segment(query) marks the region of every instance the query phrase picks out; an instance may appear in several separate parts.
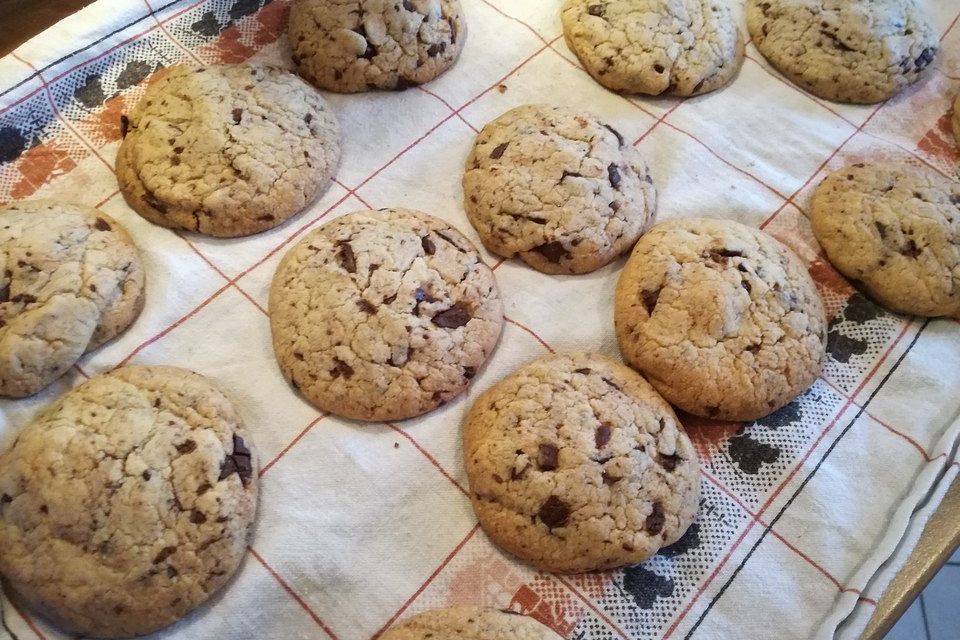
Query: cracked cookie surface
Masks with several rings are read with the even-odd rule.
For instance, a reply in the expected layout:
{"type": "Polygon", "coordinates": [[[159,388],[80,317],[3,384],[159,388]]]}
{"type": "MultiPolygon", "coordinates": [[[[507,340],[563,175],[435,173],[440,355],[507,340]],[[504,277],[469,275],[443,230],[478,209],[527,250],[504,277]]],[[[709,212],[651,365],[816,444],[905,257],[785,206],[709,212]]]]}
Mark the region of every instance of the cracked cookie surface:
{"type": "Polygon", "coordinates": [[[457,606],[445,608],[429,610],[404,620],[389,629],[381,636],[381,640],[427,640],[433,638],[437,640],[459,639],[464,640],[561,640],[561,636],[532,617],[497,609],[467,606],[457,606]]]}
{"type": "Polygon", "coordinates": [[[533,268],[550,274],[580,274],[598,269],[630,249],[655,216],[656,192],[648,168],[639,152],[611,125],[567,109],[542,105],[525,105],[508,111],[482,129],[467,160],[463,184],[466,213],[488,250],[508,258],[516,255],[533,268]]]}
{"type": "Polygon", "coordinates": [[[403,89],[430,81],[453,65],[461,51],[467,34],[467,28],[459,0],[296,0],[291,7],[289,23],[289,38],[298,72],[320,88],[347,93],[377,90],[403,89]]]}
{"type": "Polygon", "coordinates": [[[125,330],[138,316],[143,306],[145,278],[139,252],[124,228],[106,214],[94,208],[43,200],[17,202],[0,210],[0,396],[23,397],[36,393],[66,372],[86,352],[96,348],[125,330]]]}
{"type": "Polygon", "coordinates": [[[813,231],[832,264],[847,277],[861,282],[869,294],[884,306],[898,312],[928,316],[948,316],[960,320],[960,183],[949,180],[932,171],[905,164],[879,163],[850,165],[831,173],[818,187],[814,196],[811,217],[813,231]]]}
{"type": "Polygon", "coordinates": [[[94,378],[66,394],[31,422],[0,461],[0,571],[18,593],[65,629],[94,637],[125,637],[153,632],[182,618],[228,582],[243,557],[257,502],[257,455],[230,401],[200,375],[173,367],[130,366],[94,378]]]}
{"type": "Polygon", "coordinates": [[[562,22],[567,43],[593,78],[613,91],[655,95],[668,94],[682,96],[697,95],[718,89],[731,80],[742,63],[744,46],[732,12],[726,4],[717,0],[565,0],[562,11],[562,22]]]}
{"type": "Polygon", "coordinates": [[[914,0],[749,0],[747,4],[747,25],[755,45],[771,64],[800,87],[822,98],[849,103],[877,103],[892,97],[917,80],[935,58],[939,47],[939,40],[926,15],[914,0]]]}
{"type": "Polygon", "coordinates": [[[799,258],[770,235],[731,220],[690,218],[665,222],[653,228],[637,244],[620,277],[615,294],[615,326],[620,349],[628,363],[641,372],[668,401],[687,412],[708,418],[743,421],[757,419],[785,406],[817,379],[825,353],[826,321],[823,303],[812,279],[799,258]]]}
{"type": "Polygon", "coordinates": [[[566,354],[542,358],[522,367],[481,396],[470,410],[464,432],[464,456],[474,510],[489,538],[508,551],[539,568],[553,572],[580,572],[601,570],[639,562],[679,539],[690,525],[699,505],[699,465],[692,445],[668,403],[636,372],[607,358],[591,354],[566,354]]]}
{"type": "Polygon", "coordinates": [[[482,261],[470,241],[445,221],[407,208],[349,213],[311,232],[284,257],[274,277],[270,295],[270,313],[274,350],[282,373],[307,399],[321,410],[354,419],[379,421],[404,419],[426,413],[459,395],[481,368],[498,340],[503,321],[502,306],[493,273],[482,261]]]}
{"type": "Polygon", "coordinates": [[[124,138],[116,160],[117,181],[128,204],[143,217],[158,225],[220,237],[233,237],[253,234],[275,227],[303,209],[329,186],[340,157],[339,128],[334,113],[320,94],[301,79],[280,68],[242,64],[199,67],[173,66],[151,85],[132,112],[120,120],[124,138]]]}

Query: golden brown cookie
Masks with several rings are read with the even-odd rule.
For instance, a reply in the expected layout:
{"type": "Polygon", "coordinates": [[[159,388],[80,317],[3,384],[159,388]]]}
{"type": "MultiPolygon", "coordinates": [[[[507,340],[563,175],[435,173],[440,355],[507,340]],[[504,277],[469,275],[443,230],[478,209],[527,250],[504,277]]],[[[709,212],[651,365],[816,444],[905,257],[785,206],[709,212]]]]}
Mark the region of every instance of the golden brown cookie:
{"type": "Polygon", "coordinates": [[[381,421],[406,419],[429,411],[459,395],[481,368],[497,342],[503,324],[502,306],[493,273],[482,261],[469,240],[441,219],[410,209],[387,209],[346,214],[310,233],[284,257],[274,277],[270,298],[270,313],[275,353],[283,375],[320,410],[355,419],[381,421]]]}
{"type": "Polygon", "coordinates": [[[535,269],[552,274],[581,274],[600,268],[630,249],[654,218],[657,196],[648,167],[639,153],[617,130],[594,117],[563,108],[540,105],[526,105],[512,109],[483,127],[467,160],[463,184],[466,213],[488,250],[505,257],[518,256],[535,269]]]}
{"type": "Polygon", "coordinates": [[[595,80],[613,91],[657,95],[692,96],[716,90],[729,82],[743,63],[744,45],[733,13],[726,3],[709,0],[565,0],[561,14],[566,41],[595,80]]]}
{"type": "Polygon", "coordinates": [[[811,385],[820,373],[825,352],[826,322],[824,307],[816,286],[798,257],[766,233],[730,220],[690,218],[668,221],[654,227],[637,244],[620,277],[615,296],[615,323],[620,349],[628,363],[642,373],[668,401],[691,414],[725,420],[755,420],[782,407],[811,385]]]}
{"type": "Polygon", "coordinates": [[[564,354],[542,358],[524,366],[483,394],[472,407],[464,431],[464,456],[473,507],[484,530],[496,544],[542,570],[567,573],[601,570],[640,562],[679,539],[691,524],[699,506],[699,465],[692,445],[668,403],[636,372],[605,357],[591,354],[564,354]]]}
{"type": "Polygon", "coordinates": [[[98,209],[46,200],[18,202],[0,210],[0,371],[0,396],[21,397],[35,394],[66,372],[83,354],[96,348],[125,330],[138,316],[144,304],[145,275],[139,252],[125,229],[117,222],[98,209]]]}
{"type": "Polygon", "coordinates": [[[152,633],[187,615],[227,583],[243,558],[258,499],[257,456],[238,415],[227,398],[200,375],[174,367],[130,366],[94,378],[67,393],[25,428],[11,449],[0,456],[0,573],[25,600],[68,631],[86,636],[115,638],[152,633]]]}
{"type": "Polygon", "coordinates": [[[926,14],[914,0],[749,0],[747,4],[747,25],[755,45],[770,63],[799,86],[822,98],[851,103],[875,103],[888,99],[919,79],[938,54],[939,40],[926,14]]]}
{"type": "Polygon", "coordinates": [[[117,179],[127,203],[144,218],[158,225],[220,237],[245,236],[272,228],[299,212],[329,187],[340,157],[339,130],[334,113],[320,94],[300,78],[280,68],[240,64],[199,67],[173,66],[149,87],[133,111],[121,121],[124,137],[116,162],[117,179]]]}
{"type": "Polygon", "coordinates": [[[877,163],[846,166],[832,173],[819,185],[814,196],[811,218],[814,233],[833,265],[848,278],[860,282],[867,292],[882,305],[897,312],[927,316],[946,316],[960,319],[960,183],[945,178],[933,171],[902,163],[877,163]]]}
{"type": "Polygon", "coordinates": [[[317,86],[327,90],[349,93],[380,89],[400,90],[432,80],[454,64],[466,40],[467,28],[459,0],[295,0],[291,6],[289,22],[289,38],[298,72],[317,86]]]}

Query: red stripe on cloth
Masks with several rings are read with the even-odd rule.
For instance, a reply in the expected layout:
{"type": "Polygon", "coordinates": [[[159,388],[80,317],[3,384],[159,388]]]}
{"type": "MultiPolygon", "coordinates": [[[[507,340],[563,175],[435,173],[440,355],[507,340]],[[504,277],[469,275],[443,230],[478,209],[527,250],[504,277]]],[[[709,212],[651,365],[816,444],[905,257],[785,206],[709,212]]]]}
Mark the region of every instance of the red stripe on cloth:
{"type": "Polygon", "coordinates": [[[370,639],[375,640],[381,636],[403,613],[439,574],[460,551],[466,544],[476,533],[481,526],[477,522],[460,542],[446,557],[427,579],[421,585],[414,593],[370,639]]]}
{"type": "Polygon", "coordinates": [[[326,414],[321,414],[307,425],[295,438],[266,465],[260,470],[258,477],[261,477],[285,455],[315,426],[326,417],[326,414]]]}
{"type": "Polygon", "coordinates": [[[20,616],[35,635],[42,640],[47,640],[46,636],[39,629],[28,614],[15,603],[11,598],[7,600],[20,616]]]}
{"type": "Polygon", "coordinates": [[[391,429],[402,436],[414,445],[417,450],[428,459],[431,464],[458,489],[469,498],[470,494],[457,480],[452,477],[440,463],[436,460],[434,456],[418,443],[414,438],[392,423],[386,423],[391,429]]]}
{"type": "Polygon", "coordinates": [[[337,636],[309,606],[269,564],[249,545],[247,548],[249,552],[268,572],[278,583],[301,607],[327,635],[333,640],[338,640],[337,636]]]}
{"type": "Polygon", "coordinates": [[[116,365],[118,367],[124,366],[137,354],[169,333],[195,315],[209,304],[215,299],[224,291],[230,287],[231,283],[226,283],[219,289],[212,294],[200,304],[162,331],[139,345],[116,365]]]}
{"type": "Polygon", "coordinates": [[[514,325],[531,335],[548,351],[552,354],[556,353],[554,349],[534,331],[525,325],[520,323],[505,315],[504,318],[505,321],[514,325]]]}

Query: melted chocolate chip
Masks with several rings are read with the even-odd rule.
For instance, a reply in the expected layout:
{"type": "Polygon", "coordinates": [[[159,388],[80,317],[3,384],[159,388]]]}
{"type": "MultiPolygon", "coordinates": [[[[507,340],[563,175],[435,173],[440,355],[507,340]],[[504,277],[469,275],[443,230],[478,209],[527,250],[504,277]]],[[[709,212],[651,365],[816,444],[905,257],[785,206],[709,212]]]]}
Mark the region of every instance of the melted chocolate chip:
{"type": "Polygon", "coordinates": [[[142,198],[145,204],[152,208],[161,213],[166,213],[167,211],[166,205],[158,200],[153,193],[146,190],[142,198]]]}
{"type": "Polygon", "coordinates": [[[587,13],[592,16],[601,17],[604,15],[604,6],[600,4],[594,4],[592,5],[588,5],[587,9],[587,13]]]}
{"type": "Polygon", "coordinates": [[[457,328],[465,325],[470,321],[471,317],[469,312],[462,304],[458,303],[451,307],[434,315],[432,319],[432,323],[442,328],[457,328]]]}
{"type": "Polygon", "coordinates": [[[666,471],[670,472],[674,471],[683,460],[683,458],[677,455],[671,455],[657,454],[657,461],[666,471]]]}
{"type": "Polygon", "coordinates": [[[314,117],[312,113],[307,113],[304,117],[304,121],[306,124],[310,124],[312,122],[313,118],[314,117]]]}
{"type": "Polygon", "coordinates": [[[7,494],[3,493],[5,494],[0,495],[0,504],[7,504],[12,502],[13,498],[7,494]]]}
{"type": "Polygon", "coordinates": [[[912,238],[900,249],[900,253],[907,257],[916,258],[922,253],[922,249],[918,247],[912,238]]]}
{"type": "Polygon", "coordinates": [[[936,47],[930,47],[923,50],[918,58],[914,61],[916,69],[918,72],[924,69],[934,60],[937,49],[936,47]]]}
{"type": "Polygon", "coordinates": [[[608,385],[618,391],[621,391],[621,387],[616,384],[609,379],[605,377],[602,377],[603,381],[608,385]]]}
{"type": "Polygon", "coordinates": [[[94,228],[100,231],[110,231],[112,228],[109,223],[105,220],[98,217],[94,224],[94,228]]]}
{"type": "Polygon", "coordinates": [[[581,368],[579,369],[574,370],[575,373],[579,373],[585,375],[592,373],[590,368],[581,368]]]}
{"type": "Polygon", "coordinates": [[[563,501],[555,496],[550,496],[542,505],[537,514],[542,522],[550,528],[559,527],[564,525],[569,517],[570,511],[569,506],[563,501]]]}
{"type": "Polygon", "coordinates": [[[201,512],[197,510],[191,512],[190,518],[190,522],[197,525],[205,523],[207,519],[206,515],[201,512]]]}
{"type": "Polygon", "coordinates": [[[129,130],[129,118],[125,115],[120,115],[120,129],[121,137],[125,138],[129,130]]]}
{"type": "Polygon", "coordinates": [[[147,470],[146,470],[142,472],[141,476],[144,481],[150,481],[152,477],[151,471],[147,470]]]}
{"type": "Polygon", "coordinates": [[[654,502],[653,505],[651,514],[646,518],[645,525],[646,532],[650,535],[658,535],[663,529],[665,522],[665,516],[662,505],[658,502],[654,502]]]}
{"type": "Polygon", "coordinates": [[[544,471],[553,471],[557,469],[558,465],[558,449],[556,446],[549,444],[540,444],[538,451],[538,460],[537,462],[539,470],[544,471]]]}
{"type": "Polygon", "coordinates": [[[595,431],[595,444],[598,449],[603,448],[610,440],[612,432],[611,427],[605,424],[601,424],[595,431]]]}
{"type": "Polygon", "coordinates": [[[435,244],[433,242],[428,236],[423,236],[421,240],[422,247],[426,255],[434,255],[436,250],[435,244]]]}
{"type": "Polygon", "coordinates": [[[443,47],[438,44],[432,44],[427,50],[427,55],[430,57],[435,57],[443,51],[443,47]]]}
{"type": "Polygon", "coordinates": [[[569,252],[564,247],[559,241],[554,241],[539,246],[533,249],[538,253],[539,253],[551,263],[559,263],[561,260],[570,256],[569,252]]]}
{"type": "Polygon", "coordinates": [[[340,249],[338,256],[342,267],[349,273],[356,273],[356,262],[352,247],[349,243],[350,242],[342,241],[338,243],[340,249]]]}
{"type": "Polygon", "coordinates": [[[14,296],[9,299],[10,302],[17,303],[31,304],[36,302],[37,298],[33,295],[21,293],[14,296]]]}
{"type": "Polygon", "coordinates": [[[509,145],[509,142],[505,142],[500,144],[492,150],[489,157],[492,159],[500,159],[509,145]]]}
{"type": "Polygon", "coordinates": [[[463,374],[464,378],[468,379],[472,379],[475,375],[476,371],[475,367],[466,366],[463,370],[463,374]]]}
{"type": "Polygon", "coordinates": [[[177,551],[177,547],[170,546],[162,549],[155,557],[153,561],[154,564],[160,564],[166,560],[177,551]]]}
{"type": "Polygon", "coordinates": [[[618,167],[615,163],[611,163],[608,167],[608,176],[611,186],[615,189],[619,190],[619,186],[621,182],[621,177],[620,172],[618,167]]]}
{"type": "Polygon", "coordinates": [[[749,293],[752,291],[752,287],[750,283],[746,280],[742,280],[741,283],[742,288],[743,288],[749,293]]]}
{"type": "Polygon", "coordinates": [[[354,374],[354,369],[345,362],[337,358],[334,358],[334,368],[330,372],[331,376],[335,379],[341,376],[348,379],[354,374]]]}
{"type": "Polygon", "coordinates": [[[662,289],[658,289],[650,291],[642,291],[641,296],[644,307],[649,315],[652,315],[657,304],[662,289]]]}
{"type": "Polygon", "coordinates": [[[364,299],[360,299],[357,303],[358,308],[362,311],[368,314],[372,315],[376,314],[377,310],[375,306],[368,301],[364,299]]]}
{"type": "Polygon", "coordinates": [[[665,71],[665,67],[663,65],[659,64],[654,64],[654,69],[656,73],[661,74],[665,71]]]}
{"type": "Polygon", "coordinates": [[[368,40],[366,48],[364,52],[361,57],[368,60],[373,58],[377,55],[378,51],[376,47],[368,40]]]}
{"type": "Polygon", "coordinates": [[[835,47],[841,51],[847,52],[854,51],[854,49],[850,47],[840,40],[837,35],[826,31],[821,30],[821,34],[826,38],[832,42],[835,47]]]}
{"type": "Polygon", "coordinates": [[[191,453],[197,449],[197,443],[193,440],[186,440],[185,442],[178,445],[176,445],[176,450],[182,455],[191,453]]]}
{"type": "Polygon", "coordinates": [[[234,108],[232,111],[232,117],[235,124],[241,124],[243,110],[239,108],[234,108]]]}
{"type": "Polygon", "coordinates": [[[227,456],[221,466],[221,472],[218,480],[222,481],[234,473],[237,473],[245,486],[252,475],[253,467],[252,469],[251,453],[240,436],[233,434],[233,452],[227,456]]]}

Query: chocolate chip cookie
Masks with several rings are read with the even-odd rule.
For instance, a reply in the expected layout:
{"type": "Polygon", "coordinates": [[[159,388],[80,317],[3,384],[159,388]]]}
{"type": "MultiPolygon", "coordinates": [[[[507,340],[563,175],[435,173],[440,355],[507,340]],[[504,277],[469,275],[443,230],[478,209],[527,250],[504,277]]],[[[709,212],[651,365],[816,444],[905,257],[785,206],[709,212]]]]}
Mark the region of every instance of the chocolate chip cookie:
{"type": "Polygon", "coordinates": [[[562,10],[564,35],[569,46],[595,80],[613,91],[654,95],[668,94],[682,96],[698,95],[720,88],[731,80],[743,62],[744,46],[733,13],[725,3],[708,0],[565,0],[562,10]]]}
{"type": "Polygon", "coordinates": [[[96,348],[125,330],[139,315],[144,303],[144,271],[138,250],[122,226],[104,213],[94,208],[51,201],[38,200],[15,203],[0,211],[0,377],[0,396],[23,397],[36,393],[66,372],[83,354],[96,348]]]}
{"type": "Polygon", "coordinates": [[[730,220],[691,218],[668,221],[656,226],[638,242],[621,275],[615,294],[615,326],[620,348],[627,362],[642,373],[668,401],[691,414],[723,420],[755,420],[783,407],[814,382],[821,371],[825,351],[826,321],[823,303],[815,285],[799,258],[767,233],[730,220]]]}
{"type": "Polygon", "coordinates": [[[329,186],[340,156],[339,131],[335,115],[320,94],[298,77],[280,68],[242,64],[199,67],[173,66],[149,87],[133,111],[120,119],[124,138],[115,163],[120,188],[128,204],[143,217],[158,225],[221,237],[245,236],[273,228],[303,209],[329,186]]]}
{"type": "Polygon", "coordinates": [[[869,294],[884,306],[898,312],[926,316],[948,316],[960,320],[960,183],[945,178],[933,171],[905,164],[879,163],[846,166],[830,174],[818,187],[814,197],[811,218],[813,230],[831,263],[848,278],[860,282],[869,294]]]}
{"type": "Polygon", "coordinates": [[[291,7],[289,22],[289,38],[298,72],[318,87],[338,92],[350,93],[381,89],[386,90],[403,89],[430,81],[452,66],[462,50],[468,32],[459,0],[295,0],[291,7]]]}
{"type": "Polygon", "coordinates": [[[381,640],[445,640],[449,639],[466,640],[561,640],[562,637],[533,618],[512,612],[489,608],[462,606],[430,610],[407,619],[390,628],[381,636],[381,640]]]}
{"type": "Polygon", "coordinates": [[[488,250],[508,258],[516,255],[535,269],[552,274],[581,274],[600,268],[630,249],[653,219],[656,205],[656,193],[650,173],[641,155],[614,127],[593,117],[563,108],[540,105],[526,105],[510,110],[483,128],[467,160],[463,184],[466,213],[488,250]]]}
{"type": "Polygon", "coordinates": [[[154,632],[184,617],[228,582],[243,557],[257,502],[257,455],[231,402],[202,376],[174,367],[131,366],[98,376],[67,393],[29,424],[0,462],[0,573],[25,600],[70,633],[108,638],[126,637],[154,632]]]}
{"type": "Polygon", "coordinates": [[[927,16],[914,0],[747,0],[747,25],[755,45],[773,66],[799,86],[822,98],[848,103],[874,103],[886,100],[918,80],[937,55],[939,40],[927,16]]]}
{"type": "Polygon", "coordinates": [[[551,572],[582,572],[600,570],[640,562],[680,538],[690,525],[699,505],[699,467],[692,445],[670,406],[637,372],[604,357],[590,354],[566,354],[542,358],[521,368],[483,394],[470,410],[464,433],[464,456],[473,506],[483,528],[495,543],[536,567],[551,572]]]}
{"type": "Polygon", "coordinates": [[[355,419],[377,421],[405,419],[428,412],[459,395],[475,377],[496,344],[502,327],[502,307],[493,272],[483,263],[471,242],[444,221],[410,209],[384,209],[347,214],[311,232],[282,259],[271,286],[270,313],[274,349],[283,375],[314,405],[326,412],[355,419]]]}

